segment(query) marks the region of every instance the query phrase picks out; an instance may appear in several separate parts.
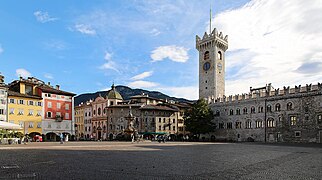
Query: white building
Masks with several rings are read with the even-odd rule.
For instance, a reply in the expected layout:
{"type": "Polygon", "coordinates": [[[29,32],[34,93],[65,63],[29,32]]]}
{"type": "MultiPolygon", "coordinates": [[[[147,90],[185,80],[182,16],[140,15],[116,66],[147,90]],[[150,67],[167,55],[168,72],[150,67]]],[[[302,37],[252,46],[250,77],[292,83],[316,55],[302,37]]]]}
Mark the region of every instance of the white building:
{"type": "Polygon", "coordinates": [[[3,77],[0,73],[0,121],[7,121],[7,108],[8,110],[7,98],[8,92],[7,87],[4,83],[4,75],[3,77]]]}

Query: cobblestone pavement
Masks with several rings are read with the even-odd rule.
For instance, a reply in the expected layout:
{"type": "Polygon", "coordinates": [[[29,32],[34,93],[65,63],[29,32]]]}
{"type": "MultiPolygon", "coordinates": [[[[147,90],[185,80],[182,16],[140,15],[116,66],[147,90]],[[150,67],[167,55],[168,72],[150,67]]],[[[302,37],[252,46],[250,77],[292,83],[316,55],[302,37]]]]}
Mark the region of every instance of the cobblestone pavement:
{"type": "Polygon", "coordinates": [[[0,145],[0,179],[281,179],[285,180],[304,179],[322,179],[322,146],[316,145],[289,145],[246,143],[203,143],[181,142],[177,143],[171,142],[164,143],[148,142],[135,143],[125,142],[68,142],[60,145],[58,141],[53,143],[32,143],[25,145],[0,145]]]}

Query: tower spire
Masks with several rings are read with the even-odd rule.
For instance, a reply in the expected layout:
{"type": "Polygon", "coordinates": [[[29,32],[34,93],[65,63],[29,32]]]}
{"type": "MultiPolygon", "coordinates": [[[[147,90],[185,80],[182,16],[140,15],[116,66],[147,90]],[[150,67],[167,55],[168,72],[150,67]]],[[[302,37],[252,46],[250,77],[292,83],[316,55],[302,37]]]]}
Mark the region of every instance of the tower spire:
{"type": "Polygon", "coordinates": [[[211,23],[212,17],[212,13],[211,2],[210,5],[210,25],[209,34],[211,34],[212,28],[211,23]]]}

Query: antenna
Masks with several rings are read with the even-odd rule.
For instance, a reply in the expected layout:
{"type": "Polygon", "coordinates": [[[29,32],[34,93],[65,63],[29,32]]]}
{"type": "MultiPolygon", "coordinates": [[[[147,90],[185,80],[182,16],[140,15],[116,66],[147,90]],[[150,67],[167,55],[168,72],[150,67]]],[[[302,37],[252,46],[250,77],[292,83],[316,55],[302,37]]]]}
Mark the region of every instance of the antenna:
{"type": "Polygon", "coordinates": [[[211,34],[212,29],[211,25],[212,15],[211,2],[210,4],[210,29],[209,34],[211,34]]]}

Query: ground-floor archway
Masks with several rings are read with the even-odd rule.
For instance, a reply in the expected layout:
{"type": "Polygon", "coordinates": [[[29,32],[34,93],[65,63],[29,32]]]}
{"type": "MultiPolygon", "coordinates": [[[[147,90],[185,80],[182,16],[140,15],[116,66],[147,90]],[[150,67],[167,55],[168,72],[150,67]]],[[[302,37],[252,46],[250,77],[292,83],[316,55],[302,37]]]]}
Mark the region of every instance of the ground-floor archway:
{"type": "Polygon", "coordinates": [[[45,141],[60,141],[60,135],[59,137],[56,133],[52,132],[48,132],[47,134],[46,132],[46,136],[45,141]]]}

